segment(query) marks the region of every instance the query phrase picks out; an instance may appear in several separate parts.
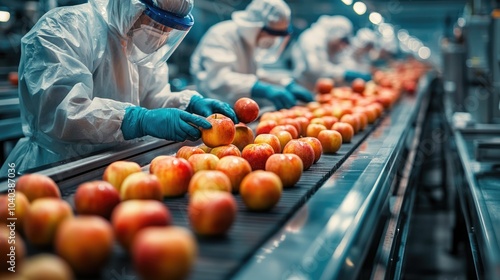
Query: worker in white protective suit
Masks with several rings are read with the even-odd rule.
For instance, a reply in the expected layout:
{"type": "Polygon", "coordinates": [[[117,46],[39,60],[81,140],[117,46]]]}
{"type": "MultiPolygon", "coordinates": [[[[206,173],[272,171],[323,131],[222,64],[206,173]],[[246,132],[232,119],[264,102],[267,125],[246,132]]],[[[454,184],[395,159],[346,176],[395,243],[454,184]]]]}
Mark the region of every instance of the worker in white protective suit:
{"type": "Polygon", "coordinates": [[[389,64],[394,60],[398,58],[399,46],[397,38],[394,36],[387,37],[381,36],[377,42],[376,46],[377,52],[376,56],[372,64],[376,67],[383,67],[389,64]]]}
{"type": "Polygon", "coordinates": [[[292,59],[294,66],[294,78],[302,85],[313,91],[316,83],[319,78],[330,78],[339,83],[348,82],[359,77],[366,79],[371,79],[368,75],[363,74],[356,71],[348,71],[340,65],[343,52],[349,45],[352,36],[353,28],[351,21],[343,16],[333,16],[323,15],[308,29],[302,32],[292,50],[292,59]]]}
{"type": "Polygon", "coordinates": [[[374,31],[368,28],[360,28],[356,33],[355,37],[351,39],[351,44],[345,51],[342,55],[341,64],[343,68],[347,71],[357,71],[365,75],[370,75],[371,80],[372,62],[373,60],[371,52],[374,50],[377,37],[376,36],[374,31]]]}
{"type": "Polygon", "coordinates": [[[242,11],[232,12],[232,19],[212,26],[202,38],[191,59],[191,72],[196,82],[197,88],[202,94],[231,103],[242,97],[250,97],[256,100],[261,106],[274,105],[276,109],[289,108],[296,105],[297,101],[309,102],[313,100],[312,93],[294,82],[289,76],[273,80],[273,76],[267,77],[258,76],[258,71],[262,65],[276,62],[279,58],[289,39],[291,31],[289,6],[283,0],[254,0],[242,11]]]}
{"type": "Polygon", "coordinates": [[[91,0],[81,5],[53,9],[41,18],[31,31],[22,38],[22,54],[19,69],[19,90],[23,130],[26,137],[20,140],[9,156],[1,170],[0,176],[5,176],[8,163],[15,163],[18,172],[34,167],[84,155],[114,146],[118,143],[139,138],[147,135],[174,141],[195,140],[201,136],[199,128],[211,128],[210,124],[204,117],[216,112],[227,115],[237,122],[234,112],[228,104],[212,99],[206,99],[194,91],[171,92],[166,61],[183,39],[194,23],[191,13],[193,0],[91,0]]]}

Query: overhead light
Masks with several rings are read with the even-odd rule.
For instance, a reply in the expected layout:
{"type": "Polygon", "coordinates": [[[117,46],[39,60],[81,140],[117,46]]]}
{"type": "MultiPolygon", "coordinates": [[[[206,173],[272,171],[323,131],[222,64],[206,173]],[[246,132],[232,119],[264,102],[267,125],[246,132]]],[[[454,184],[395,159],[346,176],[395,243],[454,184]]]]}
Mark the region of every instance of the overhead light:
{"type": "Polygon", "coordinates": [[[8,22],[10,18],[10,13],[6,11],[0,11],[0,22],[8,22]]]}
{"type": "Polygon", "coordinates": [[[362,15],[366,12],[367,8],[366,5],[362,2],[357,2],[353,4],[353,9],[358,15],[362,15]]]}
{"type": "Polygon", "coordinates": [[[351,5],[353,2],[353,0],[342,0],[342,2],[346,5],[351,5]]]}
{"type": "Polygon", "coordinates": [[[397,34],[398,40],[402,42],[406,42],[409,38],[409,35],[407,31],[403,29],[400,29],[397,34]]]}
{"type": "Polygon", "coordinates": [[[378,31],[381,33],[384,38],[390,38],[394,37],[394,29],[392,25],[387,23],[381,23],[378,27],[378,31]]]}
{"type": "Polygon", "coordinates": [[[419,48],[418,52],[418,56],[422,59],[428,59],[431,55],[431,51],[428,47],[424,46],[423,46],[419,48]]]}
{"type": "Polygon", "coordinates": [[[371,14],[370,12],[369,18],[370,22],[371,22],[376,25],[380,24],[381,22],[382,24],[383,19],[381,15],[380,14],[376,12],[372,12],[371,14]]]}
{"type": "Polygon", "coordinates": [[[463,17],[459,17],[461,18],[458,18],[457,23],[459,27],[464,27],[466,22],[464,18],[463,17]]]}

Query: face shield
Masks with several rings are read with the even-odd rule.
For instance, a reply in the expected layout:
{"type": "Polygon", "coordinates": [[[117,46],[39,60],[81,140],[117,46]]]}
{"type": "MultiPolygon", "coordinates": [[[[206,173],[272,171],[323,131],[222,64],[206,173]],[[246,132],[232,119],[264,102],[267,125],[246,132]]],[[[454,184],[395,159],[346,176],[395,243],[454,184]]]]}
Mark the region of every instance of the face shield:
{"type": "Polygon", "coordinates": [[[272,30],[268,28],[263,28],[259,36],[258,36],[254,55],[255,59],[258,64],[272,64],[276,62],[280,57],[284,50],[290,38],[291,30],[281,31],[272,30]]]}
{"type": "Polygon", "coordinates": [[[127,34],[128,39],[127,48],[128,59],[134,63],[143,66],[155,67],[166,61],[182,41],[194,24],[194,19],[190,13],[183,17],[174,14],[154,6],[151,0],[141,0],[146,6],[144,12],[140,15],[127,34]]]}

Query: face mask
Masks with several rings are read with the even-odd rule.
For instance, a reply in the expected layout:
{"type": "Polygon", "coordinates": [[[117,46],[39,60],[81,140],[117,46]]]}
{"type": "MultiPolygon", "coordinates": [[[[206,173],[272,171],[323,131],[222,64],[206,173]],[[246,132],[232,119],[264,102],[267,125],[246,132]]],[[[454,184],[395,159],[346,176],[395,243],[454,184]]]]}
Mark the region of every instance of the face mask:
{"type": "Polygon", "coordinates": [[[133,35],[132,39],[134,44],[145,54],[150,54],[154,52],[164,45],[164,44],[168,38],[168,33],[163,32],[151,26],[142,24],[141,27],[133,31],[133,35]]]}

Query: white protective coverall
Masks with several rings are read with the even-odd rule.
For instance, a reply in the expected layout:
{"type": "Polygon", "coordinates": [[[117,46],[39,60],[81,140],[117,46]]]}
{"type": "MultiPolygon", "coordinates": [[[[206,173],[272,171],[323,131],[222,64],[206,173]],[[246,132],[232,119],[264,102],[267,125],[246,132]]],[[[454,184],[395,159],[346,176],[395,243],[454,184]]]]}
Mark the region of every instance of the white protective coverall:
{"type": "MultiPolygon", "coordinates": [[[[271,77],[258,76],[259,65],[255,58],[257,36],[264,26],[271,27],[289,26],[290,20],[290,11],[288,5],[281,0],[269,1],[253,1],[246,10],[233,12],[231,20],[221,22],[211,27],[202,38],[191,58],[191,67],[190,71],[195,80],[198,91],[206,96],[219,99],[232,104],[241,97],[250,97],[252,88],[256,82],[260,80],[285,86],[292,81],[290,77],[276,80],[271,77]],[[264,7],[259,11],[257,7],[264,7]]],[[[263,98],[255,98],[260,106],[272,106],[271,102],[263,98]]]]}
{"type": "Polygon", "coordinates": [[[363,73],[371,73],[372,59],[370,53],[374,47],[377,39],[375,32],[370,29],[366,28],[361,28],[356,32],[356,36],[352,40],[351,45],[345,51],[341,57],[341,64],[345,70],[356,71],[363,73]]]}
{"type": "Polygon", "coordinates": [[[57,8],[50,11],[42,17],[29,33],[22,38],[22,54],[19,70],[19,87],[22,123],[25,136],[17,144],[0,170],[0,176],[7,175],[7,163],[15,163],[17,172],[27,169],[69,158],[87,155],[92,152],[108,148],[125,141],[121,129],[125,108],[134,105],[149,108],[171,107],[185,109],[193,95],[197,95],[196,91],[171,92],[169,84],[167,63],[163,63],[160,67],[144,67],[130,62],[126,55],[127,33],[146,6],[138,0],[90,0],[86,4],[57,8]]]}
{"type": "Polygon", "coordinates": [[[353,28],[352,23],[345,16],[331,16],[323,15],[308,29],[302,32],[292,50],[292,56],[294,67],[293,77],[303,86],[310,90],[314,90],[316,82],[319,78],[332,78],[339,82],[344,80],[345,69],[340,66],[340,58],[339,53],[331,53],[328,49],[329,42],[351,37],[353,28]]]}

